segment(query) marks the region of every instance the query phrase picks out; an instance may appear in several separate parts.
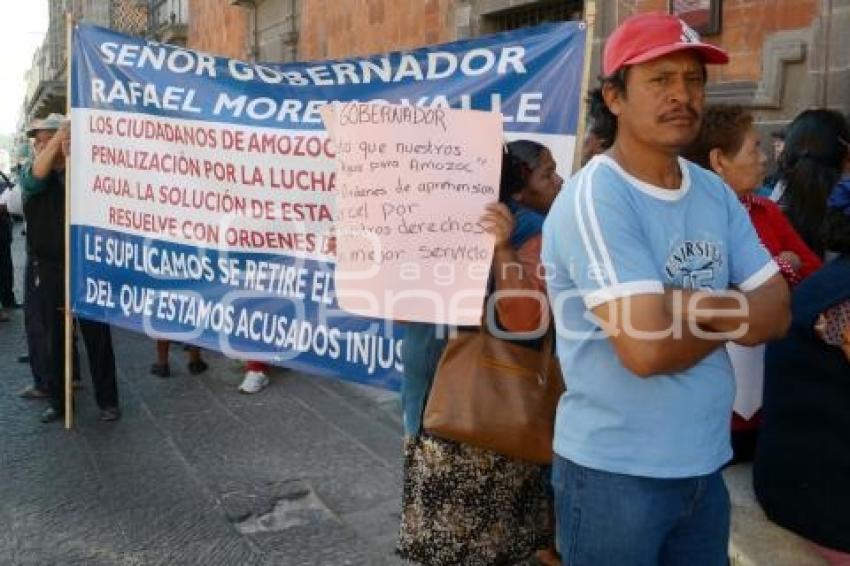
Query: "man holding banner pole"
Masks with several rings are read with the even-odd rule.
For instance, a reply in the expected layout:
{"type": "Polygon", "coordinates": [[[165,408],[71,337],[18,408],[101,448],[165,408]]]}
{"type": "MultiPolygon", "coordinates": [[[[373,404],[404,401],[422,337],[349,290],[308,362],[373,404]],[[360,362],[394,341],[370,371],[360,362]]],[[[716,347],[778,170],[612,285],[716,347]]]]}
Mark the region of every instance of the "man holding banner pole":
{"type": "MultiPolygon", "coordinates": [[[[32,138],[35,155],[32,165],[24,170],[21,177],[24,201],[24,212],[27,222],[27,246],[33,272],[33,294],[27,299],[33,302],[33,314],[45,334],[36,352],[30,352],[30,357],[38,357],[45,372],[50,404],[41,417],[42,422],[47,423],[60,419],[64,415],[65,401],[64,372],[64,330],[65,278],[64,274],[65,164],[68,144],[70,140],[70,123],[60,114],[52,114],[46,118],[33,122],[26,134],[32,138]]],[[[114,357],[109,326],[99,322],[80,319],[78,325],[85,343],[101,420],[112,421],[120,418],[114,357]]]]}
{"type": "Polygon", "coordinates": [[[730,503],[720,470],[731,458],[729,418],[736,390],[725,342],[753,345],[782,336],[789,325],[789,292],[775,264],[761,245],[748,216],[733,193],[718,177],[677,156],[699,131],[705,93],[706,65],[727,63],[727,53],[704,42],[683,21],[665,14],[644,14],[627,19],[609,38],[604,49],[602,91],[605,104],[618,124],[612,149],[592,159],[569,183],[554,204],[544,228],[543,258],[548,268],[548,289],[558,332],[558,353],[568,387],[558,407],[554,447],[553,473],[559,544],[565,565],[727,565],[730,503]]]}

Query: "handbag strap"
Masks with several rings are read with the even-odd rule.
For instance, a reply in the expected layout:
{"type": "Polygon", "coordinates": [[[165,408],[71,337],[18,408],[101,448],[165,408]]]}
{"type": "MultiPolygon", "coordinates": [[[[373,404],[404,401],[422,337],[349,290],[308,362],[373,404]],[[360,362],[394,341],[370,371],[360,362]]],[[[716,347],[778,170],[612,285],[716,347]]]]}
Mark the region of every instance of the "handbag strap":
{"type": "Polygon", "coordinates": [[[540,371],[537,378],[543,383],[548,379],[553,361],[556,354],[554,341],[555,331],[553,319],[550,323],[543,338],[542,350],[543,352],[540,371]]]}
{"type": "MultiPolygon", "coordinates": [[[[555,346],[554,341],[555,333],[554,320],[550,313],[549,325],[545,333],[542,337],[540,363],[537,369],[538,380],[542,384],[546,382],[555,356],[555,346]]],[[[482,313],[482,317],[478,332],[486,334],[498,339],[489,332],[487,321],[487,308],[485,307],[482,313]]],[[[493,308],[494,316],[497,311],[493,308]]]]}
{"type": "MultiPolygon", "coordinates": [[[[554,317],[549,309],[549,325],[542,339],[540,362],[538,370],[538,379],[541,384],[545,383],[548,377],[555,354],[554,339],[555,332],[554,321],[554,317]]],[[[487,304],[492,292],[495,288],[495,283],[492,273],[488,279],[487,290],[485,295],[484,306],[479,327],[479,332],[484,333],[488,333],[487,316],[488,311],[487,304]]],[[[494,316],[498,316],[494,305],[493,312],[494,316]]]]}

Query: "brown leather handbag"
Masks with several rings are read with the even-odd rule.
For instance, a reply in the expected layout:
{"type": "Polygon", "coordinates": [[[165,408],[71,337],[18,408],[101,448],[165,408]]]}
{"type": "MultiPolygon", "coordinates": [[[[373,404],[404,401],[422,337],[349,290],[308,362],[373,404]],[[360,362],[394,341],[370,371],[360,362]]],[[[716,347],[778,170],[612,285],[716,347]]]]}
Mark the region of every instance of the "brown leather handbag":
{"type": "Polygon", "coordinates": [[[495,338],[484,327],[479,331],[459,331],[458,336],[449,340],[439,363],[423,417],[423,425],[426,432],[437,437],[457,441],[492,451],[511,458],[542,464],[551,464],[556,407],[564,388],[564,381],[552,347],[553,333],[550,329],[542,340],[542,349],[537,349],[495,338]]]}

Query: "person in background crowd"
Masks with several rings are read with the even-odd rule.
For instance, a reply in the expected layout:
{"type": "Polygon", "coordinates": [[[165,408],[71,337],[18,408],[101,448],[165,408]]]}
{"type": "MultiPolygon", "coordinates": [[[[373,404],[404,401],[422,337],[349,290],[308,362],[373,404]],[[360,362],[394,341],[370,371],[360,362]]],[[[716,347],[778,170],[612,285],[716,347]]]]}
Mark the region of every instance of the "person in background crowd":
{"type": "Polygon", "coordinates": [[[13,218],[23,218],[23,210],[21,190],[17,180],[19,176],[20,169],[17,165],[12,169],[13,181],[13,187],[3,195],[5,197],[4,201],[7,207],[7,210],[13,218]]]}
{"type": "MultiPolygon", "coordinates": [[[[45,400],[49,397],[43,364],[45,360],[38,356],[31,356],[29,352],[36,352],[43,346],[44,334],[35,312],[36,303],[32,298],[34,282],[31,257],[28,252],[24,270],[24,324],[27,346],[27,353],[18,357],[18,363],[28,363],[33,377],[33,384],[20,392],[18,396],[30,400],[45,400]]],[[[9,213],[24,217],[22,192],[20,185],[20,172],[31,167],[31,150],[28,144],[16,147],[16,153],[20,161],[18,173],[18,182],[15,186],[7,202],[9,213]]],[[[22,235],[27,235],[23,230],[22,235]]]]}
{"type": "Polygon", "coordinates": [[[837,184],[828,198],[820,238],[825,248],[837,253],[838,257],[799,285],[792,296],[792,328],[785,339],[768,345],[763,406],[764,420],[758,443],[754,467],[754,485],[757,499],[771,520],[813,542],[822,556],[833,566],[850,566],[850,426],[850,263],[850,182],[837,184]]]}
{"type": "MultiPolygon", "coordinates": [[[[270,367],[263,362],[255,361],[244,361],[245,376],[238,389],[239,393],[250,394],[258,393],[269,384],[268,372],[270,367]]],[[[167,340],[156,340],[157,360],[151,367],[150,373],[163,378],[170,377],[171,372],[168,360],[168,354],[171,342],[167,340]]],[[[208,364],[202,359],[200,348],[188,344],[185,348],[189,356],[188,371],[193,375],[201,374],[209,368],[208,364]]]]}
{"type": "MultiPolygon", "coordinates": [[[[551,547],[553,530],[551,500],[544,467],[512,459],[472,446],[427,435],[422,430],[422,419],[434,376],[445,342],[435,325],[408,324],[402,354],[405,370],[402,392],[405,429],[404,478],[401,527],[397,552],[405,559],[428,565],[465,564],[515,564],[537,552],[537,559],[546,564],[558,563],[551,547]]],[[[499,203],[490,205],[481,223],[495,239],[493,269],[495,290],[546,291],[539,273],[541,232],[544,217],[563,182],[556,172],[555,161],[547,148],[532,141],[521,140],[510,143],[504,159],[499,203]]],[[[518,295],[497,300],[495,309],[500,327],[509,332],[531,331],[548,322],[548,309],[537,300],[518,295]]]]}
{"type": "MultiPolygon", "coordinates": [[[[23,220],[24,218],[22,198],[22,193],[20,185],[20,175],[23,170],[31,164],[32,158],[32,149],[30,140],[18,142],[15,148],[14,153],[15,164],[12,168],[12,172],[16,183],[12,194],[9,198],[8,207],[11,214],[23,220]]],[[[25,236],[25,229],[22,229],[20,235],[25,236]]]]}
{"type": "MultiPolygon", "coordinates": [[[[30,351],[31,363],[34,359],[45,373],[40,376],[46,381],[50,404],[41,417],[42,422],[47,423],[60,419],[63,415],[65,402],[64,367],[65,290],[64,286],[65,244],[65,161],[70,140],[70,124],[61,114],[51,114],[46,118],[33,124],[26,133],[33,139],[35,157],[31,165],[22,172],[21,182],[24,198],[24,211],[27,224],[27,250],[31,260],[32,292],[27,298],[36,325],[44,334],[30,351]]],[[[85,343],[101,421],[114,421],[120,418],[114,356],[109,325],[81,319],[77,323],[85,343]]]]}
{"type": "Polygon", "coordinates": [[[760,148],[758,135],[753,125],[753,116],[741,106],[719,105],[706,108],[699,136],[682,155],[707,169],[716,173],[731,187],[748,211],[760,239],[770,252],[789,285],[795,285],[821,266],[821,260],[805,243],[782,213],[778,206],[768,199],[755,195],[754,191],[761,185],[765,172],[766,157],[760,148]]]}
{"type": "Polygon", "coordinates": [[[558,354],[568,387],[557,409],[553,468],[558,544],[565,566],[676,564],[726,566],[731,503],[719,469],[732,457],[729,421],[735,394],[734,377],[725,345],[731,331],[739,344],[751,346],[783,335],[788,324],[788,288],[775,263],[759,241],[745,209],[718,177],[678,156],[698,135],[705,97],[706,64],[729,62],[725,51],[700,41],[699,35],[674,16],[655,13],[629,17],[608,38],[603,52],[603,97],[618,125],[612,149],[594,158],[570,180],[553,205],[543,229],[543,259],[547,269],[547,285],[558,332],[558,354]]]}
{"type": "MultiPolygon", "coordinates": [[[[44,360],[31,357],[29,352],[38,350],[44,338],[43,331],[37,321],[33,308],[35,304],[30,298],[34,281],[29,253],[27,253],[24,271],[24,325],[27,344],[27,353],[17,357],[18,362],[29,364],[33,379],[33,385],[26,388],[19,393],[20,397],[31,400],[45,400],[49,397],[46,380],[42,376],[47,374],[42,367],[44,360]]],[[[18,162],[15,167],[16,178],[18,182],[12,190],[7,202],[9,212],[14,216],[24,217],[23,200],[20,184],[20,174],[22,170],[31,167],[32,151],[29,143],[20,143],[15,151],[18,162]]],[[[21,235],[26,237],[26,231],[22,230],[21,235]]]]}
{"type": "Polygon", "coordinates": [[[11,251],[13,224],[11,216],[8,210],[8,199],[15,184],[0,170],[0,322],[5,322],[9,320],[9,316],[7,310],[18,306],[13,292],[14,284],[14,272],[11,251]]]}
{"type": "Polygon", "coordinates": [[[796,230],[811,249],[823,259],[826,251],[821,237],[827,197],[841,176],[850,152],[850,129],[844,116],[836,111],[824,109],[805,110],[792,121],[787,130],[784,149],[780,160],[779,181],[771,199],[778,202],[796,230]]]}
{"type": "MultiPolygon", "coordinates": [[[[38,314],[38,298],[34,293],[35,281],[32,256],[27,241],[24,274],[24,325],[27,347],[27,354],[19,356],[18,361],[22,363],[28,363],[33,379],[33,384],[20,392],[19,396],[24,399],[31,400],[49,400],[50,396],[46,377],[48,373],[46,366],[46,339],[41,319],[38,314]]],[[[21,176],[24,171],[30,170],[32,166],[33,150],[32,143],[20,143],[16,149],[16,153],[19,160],[18,183],[15,188],[21,193],[19,214],[26,220],[23,205],[23,192],[21,188],[21,176]]],[[[31,126],[30,133],[34,133],[33,126],[39,126],[54,132],[62,122],[54,118],[50,121],[35,121],[31,126]]],[[[22,236],[26,236],[26,232],[22,230],[22,236]]]]}
{"type": "Polygon", "coordinates": [[[597,88],[590,91],[586,100],[587,108],[587,130],[582,149],[582,165],[586,164],[592,157],[605,151],[612,145],[616,134],[616,122],[611,114],[605,110],[605,106],[601,88],[597,88]]]}
{"type": "MultiPolygon", "coordinates": [[[[773,257],[786,281],[792,287],[821,267],[821,259],[808,248],[775,203],[764,197],[758,196],[754,192],[762,183],[765,172],[766,157],[760,147],[758,135],[753,125],[753,116],[741,106],[717,105],[706,108],[698,138],[682,154],[687,158],[703,167],[716,173],[732,188],[746,209],[761,241],[773,257]]],[[[753,457],[760,416],[758,412],[749,419],[733,414],[732,423],[732,442],[735,461],[749,461],[753,457]]]]}
{"type": "Polygon", "coordinates": [[[778,168],[785,143],[785,128],[776,130],[770,133],[771,143],[771,155],[774,169],[772,173],[765,178],[763,184],[756,192],[757,195],[762,197],[771,198],[773,194],[779,179],[779,173],[778,168]]]}
{"type": "Polygon", "coordinates": [[[783,129],[772,131],[771,136],[771,142],[772,158],[775,163],[779,162],[781,155],[784,150],[785,142],[785,130],[783,129]]]}
{"type": "MultiPolygon", "coordinates": [[[[157,361],[151,366],[150,373],[159,377],[164,378],[170,377],[171,373],[168,356],[171,341],[167,340],[156,340],[157,361]]],[[[188,353],[189,360],[187,368],[191,375],[199,375],[208,369],[208,364],[202,360],[200,348],[196,346],[187,345],[186,349],[188,353]]]]}

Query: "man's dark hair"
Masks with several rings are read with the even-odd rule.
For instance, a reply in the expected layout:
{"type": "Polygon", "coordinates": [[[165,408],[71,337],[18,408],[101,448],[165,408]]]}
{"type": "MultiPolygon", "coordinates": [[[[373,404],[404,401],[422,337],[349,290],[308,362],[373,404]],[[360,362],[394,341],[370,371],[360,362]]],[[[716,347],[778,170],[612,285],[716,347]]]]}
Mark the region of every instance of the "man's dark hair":
{"type": "Polygon", "coordinates": [[[586,99],[588,107],[588,130],[600,140],[602,148],[606,150],[611,147],[616,137],[617,127],[617,122],[616,118],[607,107],[604,101],[601,86],[590,91],[586,99]]]}
{"type": "Polygon", "coordinates": [[[842,175],[844,162],[848,154],[848,148],[838,140],[850,138],[850,127],[842,114],[834,110],[822,109],[810,109],[799,114],[787,128],[785,146],[779,165],[779,176],[786,184],[786,195],[789,206],[787,213],[794,226],[816,253],[822,254],[825,248],[820,230],[826,214],[826,201],[831,191],[842,175]]]}
{"type": "Polygon", "coordinates": [[[627,93],[627,80],[629,69],[629,67],[623,67],[606,77],[599,76],[600,86],[600,92],[605,85],[609,85],[624,95],[627,93]]]}
{"type": "Polygon", "coordinates": [[[614,143],[617,133],[617,118],[610,110],[604,100],[603,89],[607,84],[625,95],[626,91],[626,84],[629,67],[624,67],[607,77],[599,77],[600,86],[588,92],[588,115],[590,123],[590,131],[605,141],[607,150],[614,143]],[[607,132],[610,136],[603,135],[599,132],[607,132]]]}
{"type": "Polygon", "coordinates": [[[503,157],[499,197],[499,202],[506,203],[526,186],[528,178],[539,163],[542,153],[548,149],[538,142],[523,139],[514,141],[507,144],[503,157]]]}

